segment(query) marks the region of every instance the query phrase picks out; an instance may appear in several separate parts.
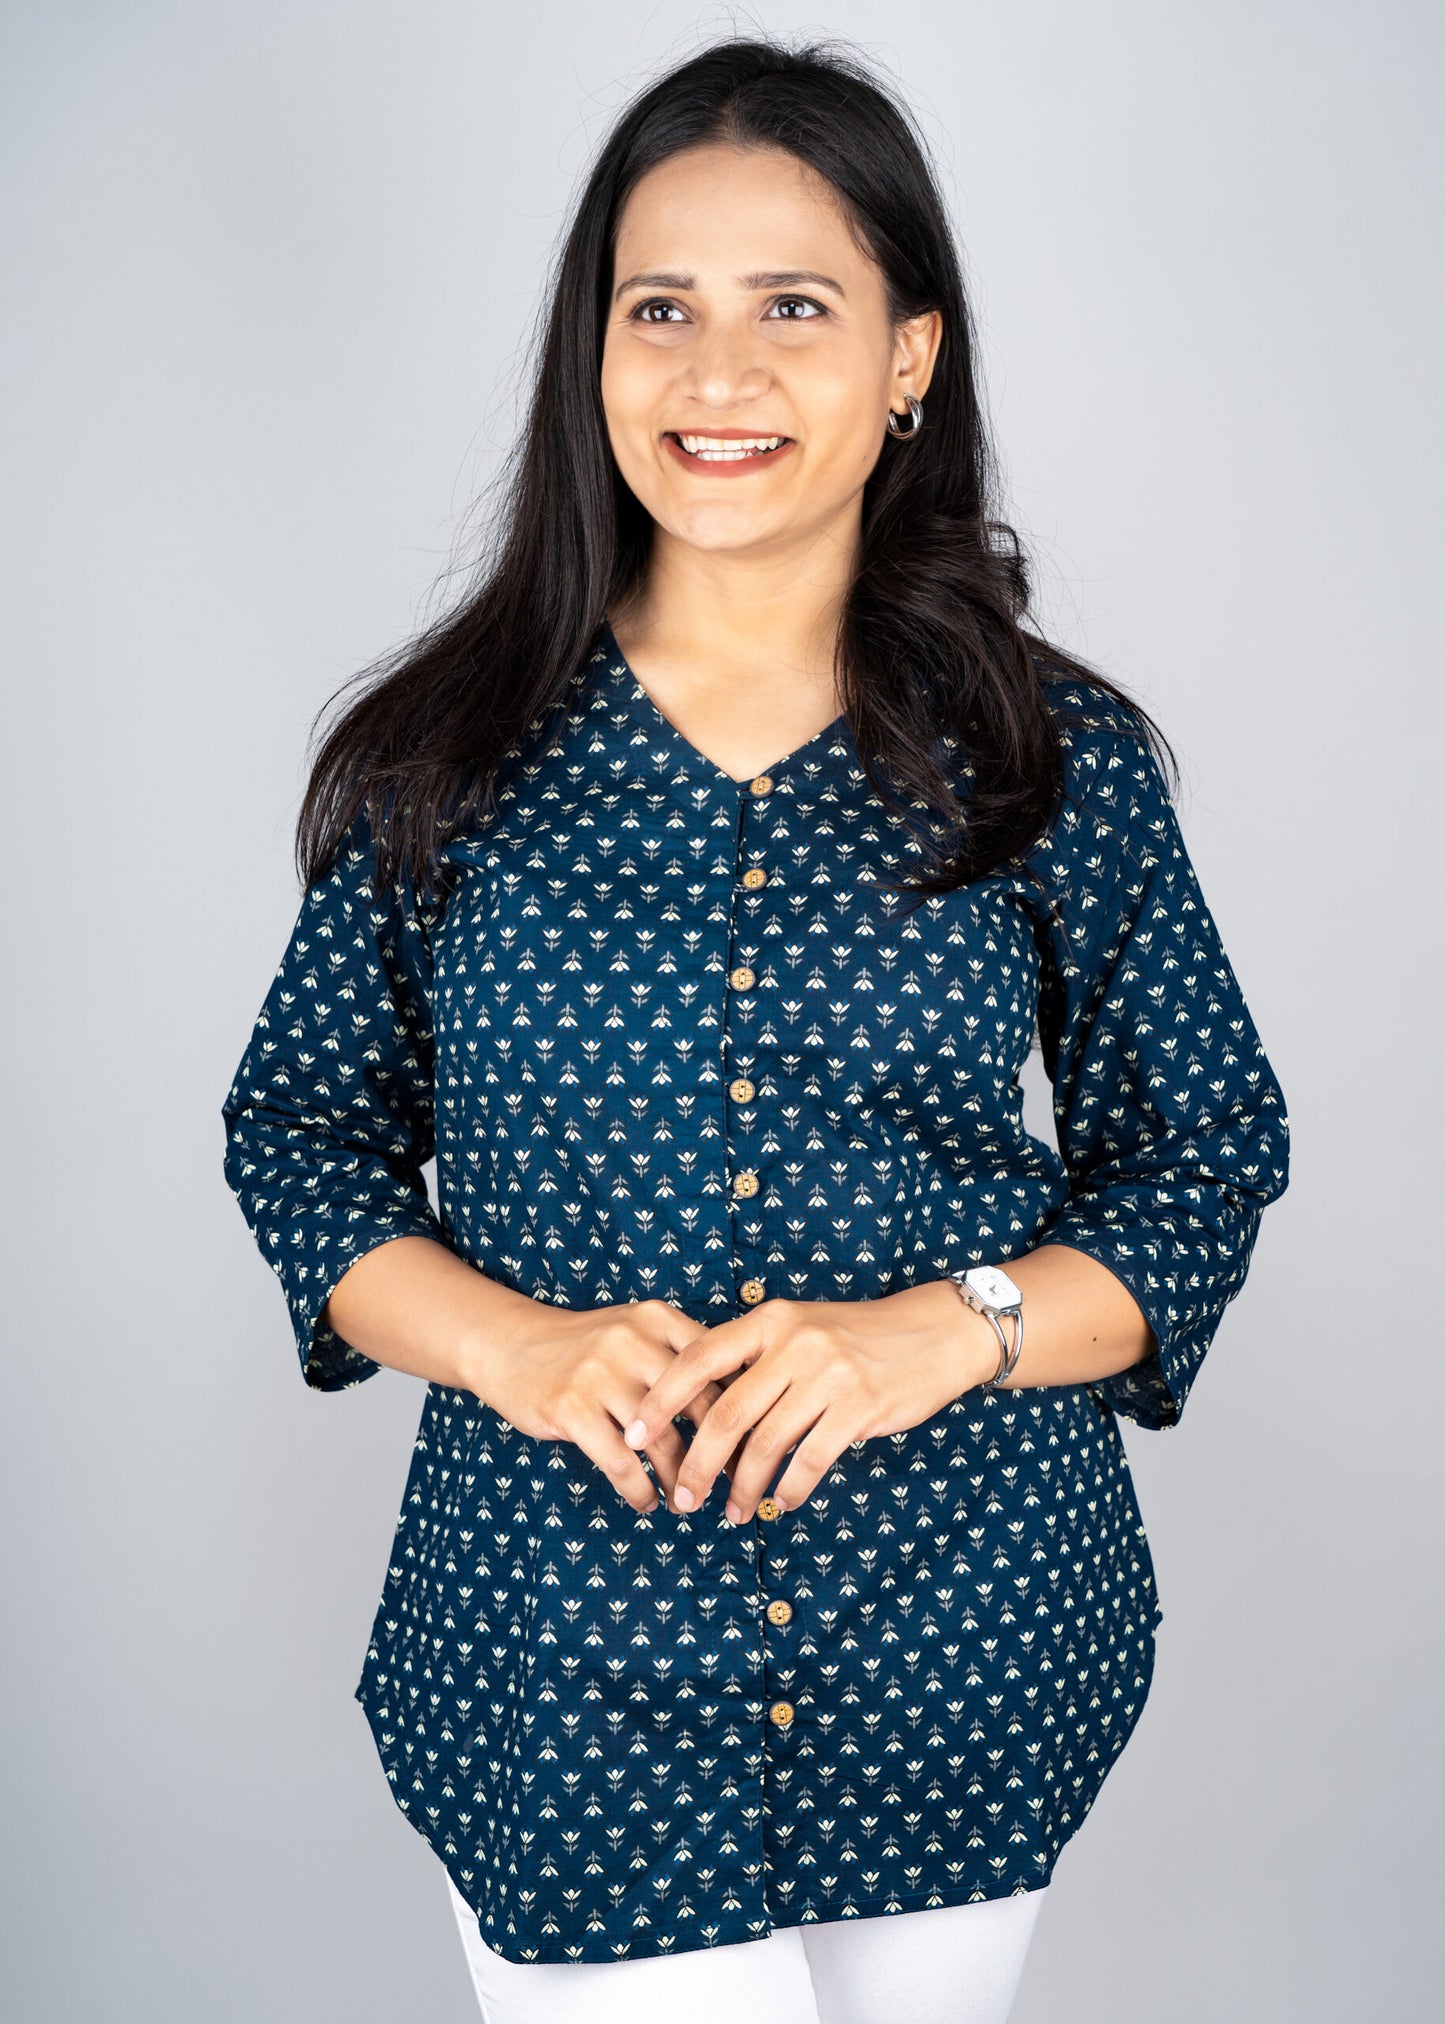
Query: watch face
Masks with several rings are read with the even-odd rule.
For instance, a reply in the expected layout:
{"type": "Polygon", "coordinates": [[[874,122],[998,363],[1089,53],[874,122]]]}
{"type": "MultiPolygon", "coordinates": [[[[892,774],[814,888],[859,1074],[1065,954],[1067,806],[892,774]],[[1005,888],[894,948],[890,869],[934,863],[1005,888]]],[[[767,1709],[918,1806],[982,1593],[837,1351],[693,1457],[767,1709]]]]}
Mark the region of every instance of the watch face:
{"type": "Polygon", "coordinates": [[[979,1266],[971,1269],[964,1275],[965,1283],[991,1307],[1006,1308],[1018,1305],[1021,1300],[1020,1290],[1005,1272],[994,1266],[979,1266]]]}

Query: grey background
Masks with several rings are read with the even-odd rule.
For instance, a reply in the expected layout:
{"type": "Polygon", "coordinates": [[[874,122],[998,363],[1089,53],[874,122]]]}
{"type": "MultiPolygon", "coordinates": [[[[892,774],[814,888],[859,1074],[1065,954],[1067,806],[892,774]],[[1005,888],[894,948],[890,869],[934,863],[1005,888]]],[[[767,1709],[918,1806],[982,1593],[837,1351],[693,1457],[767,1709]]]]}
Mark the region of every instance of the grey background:
{"type": "Polygon", "coordinates": [[[473,499],[514,426],[518,371],[542,270],[586,154],[641,77],[730,27],[818,28],[857,38],[925,119],[967,251],[1014,514],[1039,564],[1038,618],[1153,707],[1182,753],[1189,847],[1289,1102],[1296,1164],[1177,1430],[1127,1433],[1166,1612],[1144,1719],[1057,1871],[1014,2012],[1018,2024],[1437,2016],[1440,1321],[1426,1255],[1439,1236],[1440,246],[1441,16],[1424,5],[867,4],[810,12],[623,4],[83,5],[47,0],[3,19],[6,827],[4,1807],[0,2009],[30,2020],[465,2020],[475,2013],[440,1865],[395,1808],[352,1693],[385,1566],[423,1387],[392,1372],[339,1399],[304,1391],[281,1298],[222,1182],[220,1104],[295,915],[290,839],[311,715],[344,676],[430,615],[473,499]]]}

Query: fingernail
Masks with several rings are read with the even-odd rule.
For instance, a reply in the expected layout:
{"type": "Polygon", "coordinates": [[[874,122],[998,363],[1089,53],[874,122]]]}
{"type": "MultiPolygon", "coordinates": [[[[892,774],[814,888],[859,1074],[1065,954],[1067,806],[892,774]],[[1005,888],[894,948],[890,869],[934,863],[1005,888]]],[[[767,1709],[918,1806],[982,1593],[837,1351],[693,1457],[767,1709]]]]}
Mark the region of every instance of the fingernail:
{"type": "Polygon", "coordinates": [[[735,1523],[741,1522],[743,1514],[741,1508],[730,1499],[726,1506],[726,1513],[730,1520],[735,1523]]]}
{"type": "Polygon", "coordinates": [[[624,1431],[624,1440],[630,1445],[636,1446],[642,1443],[646,1435],[646,1422],[638,1417],[624,1431]]]}
{"type": "Polygon", "coordinates": [[[694,1499],[693,1494],[687,1487],[679,1485],[674,1492],[674,1502],[679,1509],[690,1510],[694,1508],[694,1499]]]}

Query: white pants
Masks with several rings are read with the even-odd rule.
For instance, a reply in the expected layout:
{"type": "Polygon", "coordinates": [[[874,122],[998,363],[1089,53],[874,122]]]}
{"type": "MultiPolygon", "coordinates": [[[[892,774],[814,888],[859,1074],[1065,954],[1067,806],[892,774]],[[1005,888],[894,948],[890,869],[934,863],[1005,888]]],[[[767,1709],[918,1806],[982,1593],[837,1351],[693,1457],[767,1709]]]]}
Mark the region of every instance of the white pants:
{"type": "Polygon", "coordinates": [[[917,2017],[931,2024],[1006,2024],[1046,1886],[1023,1894],[969,1904],[782,1928],[759,1940],[618,1962],[549,1964],[509,1962],[484,1943],[477,1918],[448,1876],[447,1880],[484,2024],[637,2024],[640,2017],[686,2017],[688,2024],[887,2024],[890,2019],[917,2017]]]}

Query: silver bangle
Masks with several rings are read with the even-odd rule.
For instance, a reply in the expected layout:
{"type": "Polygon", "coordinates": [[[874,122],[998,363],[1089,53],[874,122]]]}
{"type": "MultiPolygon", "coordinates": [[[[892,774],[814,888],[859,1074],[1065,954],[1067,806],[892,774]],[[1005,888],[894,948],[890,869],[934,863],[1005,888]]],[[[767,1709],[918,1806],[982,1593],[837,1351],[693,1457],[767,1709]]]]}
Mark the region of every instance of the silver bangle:
{"type": "Polygon", "coordinates": [[[1001,1347],[1000,1367],[991,1378],[983,1381],[980,1389],[995,1389],[1012,1374],[1017,1364],[1023,1337],[1023,1320],[1021,1312],[1011,1316],[1015,1324],[1013,1345],[1010,1349],[998,1316],[985,1312],[985,1316],[991,1323],[999,1339],[1001,1347]]]}
{"type": "Polygon", "coordinates": [[[1000,1346],[1000,1362],[995,1374],[980,1383],[979,1389],[994,1390],[1012,1374],[1017,1365],[1023,1341],[1023,1319],[1021,1305],[1002,1308],[1016,1324],[1011,1348],[998,1315],[980,1301],[971,1296],[963,1273],[949,1273],[950,1277],[966,1306],[988,1320],[998,1338],[1000,1346]]]}

